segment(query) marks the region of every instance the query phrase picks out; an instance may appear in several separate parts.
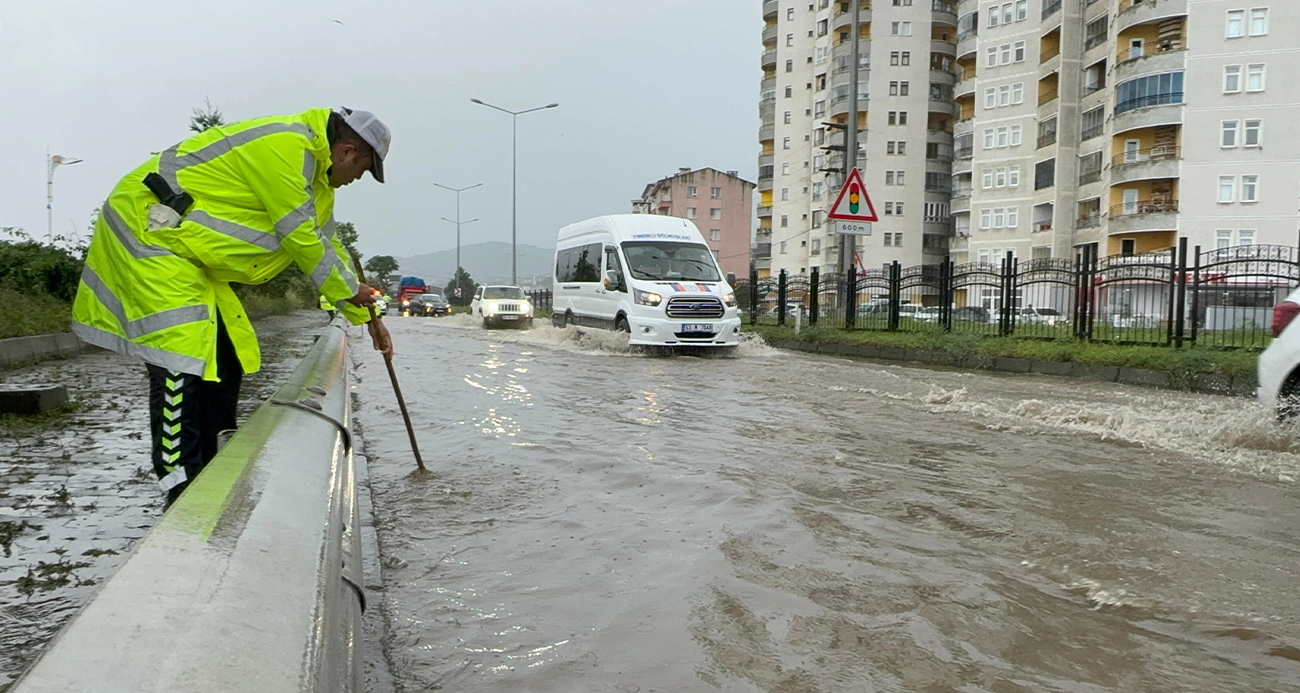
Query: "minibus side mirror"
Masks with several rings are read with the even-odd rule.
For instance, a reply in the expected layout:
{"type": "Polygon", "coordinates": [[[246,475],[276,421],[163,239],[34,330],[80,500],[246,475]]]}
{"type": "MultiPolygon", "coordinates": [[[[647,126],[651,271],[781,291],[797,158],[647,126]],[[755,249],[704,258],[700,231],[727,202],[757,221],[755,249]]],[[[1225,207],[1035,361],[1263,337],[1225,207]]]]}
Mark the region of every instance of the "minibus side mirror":
{"type": "Polygon", "coordinates": [[[615,270],[608,270],[603,283],[605,289],[612,291],[620,290],[622,282],[621,277],[619,272],[615,270]]]}

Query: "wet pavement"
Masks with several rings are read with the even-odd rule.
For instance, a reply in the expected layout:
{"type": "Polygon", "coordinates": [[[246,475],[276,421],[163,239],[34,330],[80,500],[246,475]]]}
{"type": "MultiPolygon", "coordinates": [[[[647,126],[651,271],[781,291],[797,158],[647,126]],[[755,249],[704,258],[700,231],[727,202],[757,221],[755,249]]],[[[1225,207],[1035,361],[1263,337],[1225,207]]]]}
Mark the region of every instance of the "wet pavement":
{"type": "Polygon", "coordinates": [[[359,344],[355,419],[364,432],[385,571],[381,603],[389,626],[384,645],[400,691],[966,691],[1300,691],[1300,605],[1298,590],[1300,438],[1251,401],[1031,376],[974,374],[781,353],[748,341],[733,359],[651,358],[621,350],[612,335],[585,337],[541,325],[530,333],[486,332],[459,316],[448,320],[391,319],[402,383],[432,476],[417,477],[381,359],[359,344]]]}
{"type": "MultiPolygon", "coordinates": [[[[68,411],[30,419],[11,417],[0,418],[0,691],[4,690],[103,581],[112,575],[135,543],[162,513],[162,499],[149,460],[147,378],[142,363],[102,350],[75,358],[0,372],[0,383],[58,383],[67,386],[72,404],[68,411]]],[[[282,383],[308,349],[325,320],[322,313],[304,312],[293,315],[270,317],[257,323],[265,368],[244,380],[241,420],[282,383]]]]}

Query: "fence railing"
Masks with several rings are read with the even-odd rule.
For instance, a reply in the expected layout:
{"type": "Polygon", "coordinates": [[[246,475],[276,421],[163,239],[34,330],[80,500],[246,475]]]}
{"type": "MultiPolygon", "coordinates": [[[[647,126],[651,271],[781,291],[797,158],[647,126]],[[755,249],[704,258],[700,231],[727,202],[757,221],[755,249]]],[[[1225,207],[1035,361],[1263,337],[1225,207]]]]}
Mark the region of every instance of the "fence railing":
{"type": "Polygon", "coordinates": [[[760,279],[754,274],[736,284],[737,298],[749,324],[791,325],[797,315],[802,326],[901,332],[943,332],[1179,347],[1191,344],[1236,348],[1263,348],[1271,338],[1272,306],[1300,284],[1300,249],[1290,246],[1254,245],[1204,251],[1198,246],[1189,252],[1187,239],[1180,239],[1178,247],[1142,254],[1100,257],[1087,245],[1073,258],[1017,259],[1011,252],[993,262],[951,263],[905,267],[896,262],[879,268],[824,275],[815,267],[809,275],[790,275],[783,271],[776,277],[760,279]]]}
{"type": "Polygon", "coordinates": [[[526,292],[528,299],[535,309],[549,310],[553,308],[553,291],[550,289],[534,289],[526,292]]]}

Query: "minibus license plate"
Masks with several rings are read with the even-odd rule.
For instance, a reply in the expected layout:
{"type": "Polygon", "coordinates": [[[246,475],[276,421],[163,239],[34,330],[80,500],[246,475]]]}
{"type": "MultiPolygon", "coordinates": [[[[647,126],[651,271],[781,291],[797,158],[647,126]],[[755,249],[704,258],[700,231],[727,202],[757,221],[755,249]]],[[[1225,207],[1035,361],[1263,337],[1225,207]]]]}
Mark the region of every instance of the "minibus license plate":
{"type": "Polygon", "coordinates": [[[706,323],[685,323],[682,328],[682,333],[710,333],[714,332],[713,325],[706,323]]]}
{"type": "Polygon", "coordinates": [[[502,319],[507,320],[517,320],[519,316],[515,315],[501,315],[502,319]]]}

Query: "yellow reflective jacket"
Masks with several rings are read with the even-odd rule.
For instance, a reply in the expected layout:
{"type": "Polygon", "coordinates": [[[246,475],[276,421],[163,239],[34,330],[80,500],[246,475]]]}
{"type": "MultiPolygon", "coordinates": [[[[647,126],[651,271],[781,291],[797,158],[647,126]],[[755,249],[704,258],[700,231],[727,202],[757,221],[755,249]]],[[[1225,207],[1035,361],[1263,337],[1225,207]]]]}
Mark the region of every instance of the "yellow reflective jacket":
{"type": "MultiPolygon", "coordinates": [[[[171,370],[217,380],[215,359],[218,310],[246,374],[260,369],[260,353],[252,325],[228,282],[263,284],[294,263],[311,278],[324,298],[336,304],[355,295],[358,285],[347,250],[337,238],[333,217],[334,191],[327,182],[330,156],[326,130],[330,109],[314,109],[301,114],[251,120],[206,130],[149,159],[121,180],[103,206],[93,234],[73,309],[73,331],[85,341],[171,370]],[[147,214],[159,201],[142,182],[150,172],[158,172],[174,189],[190,194],[195,201],[177,226],[148,231],[147,214]]],[[[369,319],[365,309],[343,303],[343,312],[354,325],[369,319]]]]}

